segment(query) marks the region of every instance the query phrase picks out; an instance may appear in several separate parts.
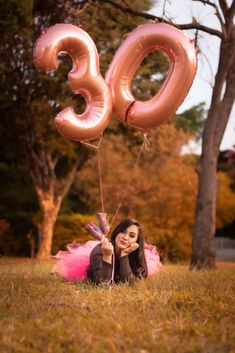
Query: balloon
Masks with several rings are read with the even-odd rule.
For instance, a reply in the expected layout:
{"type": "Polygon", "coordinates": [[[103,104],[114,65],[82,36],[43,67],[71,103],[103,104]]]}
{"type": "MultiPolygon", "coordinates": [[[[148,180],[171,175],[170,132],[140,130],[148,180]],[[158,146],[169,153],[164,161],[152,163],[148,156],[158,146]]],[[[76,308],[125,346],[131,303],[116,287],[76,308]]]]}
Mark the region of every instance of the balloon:
{"type": "Polygon", "coordinates": [[[85,141],[96,138],[106,127],[111,116],[112,110],[112,100],[109,89],[106,84],[100,73],[99,66],[99,56],[95,44],[89,35],[80,28],[70,24],[56,24],[45,31],[37,41],[35,46],[34,53],[35,65],[41,70],[48,72],[55,71],[58,67],[57,56],[61,53],[65,53],[69,54],[73,61],[73,67],[68,76],[72,91],[76,94],[83,94],[87,103],[87,107],[84,113],[80,115],[76,115],[72,107],[67,107],[58,114],[55,119],[55,123],[61,134],[73,140],[85,141]]]}
{"type": "Polygon", "coordinates": [[[109,223],[109,218],[107,214],[108,213],[97,212],[99,213],[96,213],[97,218],[99,223],[99,227],[101,230],[103,234],[107,235],[107,232],[108,234],[110,228],[109,223]]]}
{"type": "Polygon", "coordinates": [[[196,51],[192,42],[183,32],[170,25],[162,23],[157,23],[153,24],[147,24],[140,26],[130,34],[128,36],[116,53],[107,73],[105,80],[110,88],[112,94],[114,105],[114,109],[118,117],[121,121],[126,122],[130,125],[146,131],[157,126],[166,120],[172,117],[186,96],[195,76],[197,64],[196,51]],[[163,52],[168,56],[170,63],[170,67],[166,78],[160,89],[155,96],[146,102],[136,101],[131,91],[131,82],[141,62],[149,53],[155,51],[159,51],[163,52]]]}
{"type": "Polygon", "coordinates": [[[104,235],[101,230],[94,222],[90,221],[85,227],[85,229],[99,241],[103,241],[105,236],[104,235]]]}

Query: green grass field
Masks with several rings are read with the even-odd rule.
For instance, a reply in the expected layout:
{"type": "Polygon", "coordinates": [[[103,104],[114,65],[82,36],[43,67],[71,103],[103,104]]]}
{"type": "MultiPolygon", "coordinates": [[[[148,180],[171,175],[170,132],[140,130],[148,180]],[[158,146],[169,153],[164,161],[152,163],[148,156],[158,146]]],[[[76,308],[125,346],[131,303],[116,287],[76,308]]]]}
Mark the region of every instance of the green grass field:
{"type": "Polygon", "coordinates": [[[187,266],[181,265],[165,265],[153,278],[138,281],[132,285],[126,284],[109,287],[104,286],[98,287],[82,283],[69,283],[64,281],[55,274],[50,274],[51,262],[44,263],[23,259],[21,260],[0,258],[0,353],[19,353],[36,352],[50,353],[81,353],[79,352],[112,353],[118,352],[143,353],[151,352],[158,353],[195,353],[199,352],[208,353],[235,353],[235,264],[218,264],[218,270],[195,272],[189,271],[187,266]]]}

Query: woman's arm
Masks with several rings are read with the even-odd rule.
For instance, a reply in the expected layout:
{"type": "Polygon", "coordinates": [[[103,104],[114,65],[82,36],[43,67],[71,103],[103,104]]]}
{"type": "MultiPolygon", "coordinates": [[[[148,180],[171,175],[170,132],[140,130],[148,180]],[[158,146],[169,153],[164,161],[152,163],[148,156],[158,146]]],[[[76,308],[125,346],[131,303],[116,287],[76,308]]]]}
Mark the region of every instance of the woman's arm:
{"type": "Polygon", "coordinates": [[[129,258],[129,254],[130,254],[136,250],[140,246],[136,243],[133,243],[126,248],[121,251],[120,262],[120,269],[119,273],[120,277],[120,281],[127,281],[132,282],[135,278],[136,280],[136,275],[134,274],[130,265],[129,258]]]}
{"type": "Polygon", "coordinates": [[[129,260],[129,256],[127,255],[120,257],[120,269],[119,271],[120,281],[125,282],[125,281],[132,282],[136,277],[131,268],[129,260]]]}
{"type": "Polygon", "coordinates": [[[112,263],[108,262],[106,258],[104,257],[103,259],[103,256],[100,245],[97,245],[94,249],[91,254],[90,261],[90,265],[88,269],[88,274],[87,272],[88,277],[93,283],[98,284],[103,283],[107,283],[111,280],[112,274],[112,263]]]}

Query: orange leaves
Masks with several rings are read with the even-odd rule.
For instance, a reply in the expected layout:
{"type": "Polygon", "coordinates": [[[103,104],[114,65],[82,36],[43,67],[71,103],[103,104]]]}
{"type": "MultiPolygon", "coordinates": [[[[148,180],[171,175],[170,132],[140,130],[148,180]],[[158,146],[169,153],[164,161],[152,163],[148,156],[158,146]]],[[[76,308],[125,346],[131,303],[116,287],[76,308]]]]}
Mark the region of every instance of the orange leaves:
{"type": "MultiPolygon", "coordinates": [[[[139,146],[131,146],[128,138],[122,135],[111,135],[104,137],[101,149],[101,159],[105,210],[112,218],[117,208],[123,192],[130,178],[132,179],[125,199],[116,222],[125,216],[130,216],[139,220],[143,225],[147,239],[161,245],[163,250],[168,256],[177,258],[188,256],[190,252],[191,233],[194,217],[195,200],[197,183],[194,167],[195,159],[190,156],[184,156],[180,154],[181,148],[187,141],[188,135],[175,129],[172,125],[166,124],[151,133],[152,144],[149,152],[144,150],[137,167],[133,170],[139,146]],[[173,254],[171,249],[175,249],[173,254]],[[170,245],[170,249],[166,250],[170,245]]],[[[77,180],[76,185],[85,202],[89,204],[90,211],[94,212],[100,209],[100,202],[97,166],[97,156],[93,156],[87,163],[79,174],[77,180]]]]}
{"type": "Polygon", "coordinates": [[[234,193],[230,187],[231,181],[231,180],[227,174],[223,172],[219,172],[221,173],[218,173],[218,186],[217,207],[217,211],[216,224],[217,228],[221,228],[233,222],[235,218],[235,191],[234,193]]]}

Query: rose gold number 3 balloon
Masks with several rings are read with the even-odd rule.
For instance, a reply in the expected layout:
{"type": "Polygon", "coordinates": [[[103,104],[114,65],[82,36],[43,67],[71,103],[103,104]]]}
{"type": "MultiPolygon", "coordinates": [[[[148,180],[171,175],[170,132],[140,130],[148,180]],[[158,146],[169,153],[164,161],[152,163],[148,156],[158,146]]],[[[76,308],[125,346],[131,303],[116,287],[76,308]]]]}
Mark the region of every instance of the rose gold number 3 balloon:
{"type": "Polygon", "coordinates": [[[114,105],[114,109],[119,119],[137,128],[144,130],[155,127],[164,121],[172,117],[186,96],[195,76],[197,63],[196,56],[196,51],[192,42],[183,32],[167,24],[157,23],[140,26],[129,35],[115,55],[106,76],[106,81],[110,87],[113,98],[114,105]],[[170,62],[170,67],[167,76],[158,93],[152,98],[146,102],[136,101],[131,92],[131,82],[141,62],[149,53],[154,51],[162,51],[168,55],[170,62]]]}
{"type": "Polygon", "coordinates": [[[35,62],[37,67],[45,71],[57,70],[57,55],[61,52],[67,52],[73,59],[73,68],[69,75],[72,90],[85,96],[87,103],[87,109],[81,116],[76,115],[70,106],[57,115],[55,121],[57,127],[62,134],[70,139],[84,141],[94,138],[106,128],[112,111],[112,104],[119,119],[139,129],[146,130],[155,127],[164,121],[172,117],[186,96],[195,76],[197,63],[196,56],[196,51],[193,44],[183,32],[169,25],[157,23],[140,26],[128,36],[115,55],[106,76],[106,84],[99,73],[99,59],[95,45],[89,35],[78,27],[67,24],[58,24],[48,29],[38,40],[35,49],[35,62]],[[166,78],[158,93],[151,99],[145,102],[137,101],[131,92],[131,82],[143,58],[153,51],[161,51],[167,54],[170,61],[170,68],[166,78]]]}
{"type": "Polygon", "coordinates": [[[84,141],[96,138],[106,127],[112,112],[112,100],[109,89],[106,84],[100,73],[99,66],[99,56],[95,44],[89,35],[81,29],[73,25],[67,24],[58,24],[49,28],[37,41],[34,52],[35,63],[38,68],[47,72],[53,71],[58,68],[57,57],[59,53],[65,52],[69,54],[73,61],[73,67],[68,76],[71,87],[74,93],[79,94],[83,94],[87,103],[87,108],[83,114],[76,115],[72,107],[67,107],[56,116],[55,123],[61,134],[73,140],[77,140],[84,141]]]}

